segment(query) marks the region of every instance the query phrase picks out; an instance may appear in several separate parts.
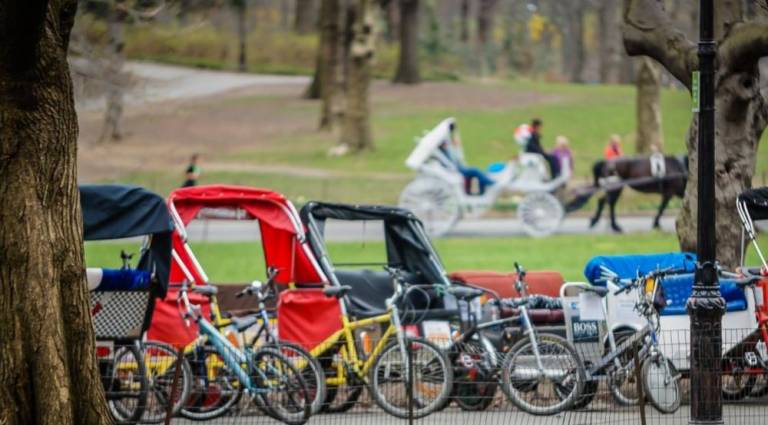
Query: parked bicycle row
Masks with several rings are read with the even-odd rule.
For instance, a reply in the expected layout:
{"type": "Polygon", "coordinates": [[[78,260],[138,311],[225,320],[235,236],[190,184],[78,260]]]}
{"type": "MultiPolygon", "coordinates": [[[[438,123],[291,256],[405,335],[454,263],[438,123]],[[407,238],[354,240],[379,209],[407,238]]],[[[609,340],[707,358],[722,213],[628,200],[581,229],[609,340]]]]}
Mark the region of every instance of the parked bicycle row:
{"type": "MultiPolygon", "coordinates": [[[[167,201],[143,189],[117,186],[85,186],[81,188],[86,240],[147,235],[134,269],[131,254],[121,253],[121,269],[88,269],[101,369],[111,412],[118,423],[161,422],[168,413],[196,420],[210,420],[246,406],[285,423],[300,425],[316,414],[344,412],[355,407],[365,391],[378,407],[396,418],[421,418],[453,404],[466,411],[484,410],[499,400],[498,391],[510,405],[534,415],[549,415],[585,408],[595,399],[601,381],[617,405],[634,405],[643,397],[660,413],[676,412],[682,401],[681,383],[689,371],[687,339],[678,336],[689,327],[684,307],[692,287],[695,256],[683,253],[594,258],[584,270],[588,282],[565,282],[557,272],[527,272],[515,263],[515,273],[448,273],[418,219],[407,210],[383,206],[363,206],[310,202],[298,212],[284,196],[268,190],[229,186],[205,186],[176,190],[167,201]],[[266,279],[238,287],[237,296],[252,313],[233,315],[220,306],[216,283],[210,281],[187,238],[187,226],[195,219],[257,220],[267,269],[266,279]],[[325,244],[324,230],[327,220],[378,222],[383,227],[387,259],[380,264],[345,264],[332,258],[325,244]]],[[[724,394],[729,399],[766,395],[768,320],[763,267],[722,273],[721,291],[728,306],[723,328],[747,331],[723,333],[724,394]]],[[[762,191],[743,194],[739,206],[746,232],[758,251],[752,219],[767,218],[762,191]]]]}

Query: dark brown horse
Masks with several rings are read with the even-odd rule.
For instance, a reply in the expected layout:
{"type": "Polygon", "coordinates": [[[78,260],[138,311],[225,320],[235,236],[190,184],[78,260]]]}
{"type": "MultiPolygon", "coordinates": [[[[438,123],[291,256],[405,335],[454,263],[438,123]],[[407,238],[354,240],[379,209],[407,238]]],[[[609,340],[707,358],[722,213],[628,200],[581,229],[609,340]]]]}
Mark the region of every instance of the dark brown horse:
{"type": "Polygon", "coordinates": [[[688,167],[687,157],[664,156],[664,173],[654,172],[651,160],[647,157],[624,157],[606,161],[602,160],[593,164],[594,189],[602,188],[605,192],[598,201],[597,210],[590,223],[590,227],[594,227],[600,220],[606,201],[610,210],[611,228],[617,232],[623,231],[617,224],[615,214],[615,206],[620,197],[624,187],[627,186],[641,193],[658,193],[662,195],[662,200],[653,222],[653,228],[660,228],[660,219],[670,200],[675,196],[683,198],[687,181],[688,167]]]}

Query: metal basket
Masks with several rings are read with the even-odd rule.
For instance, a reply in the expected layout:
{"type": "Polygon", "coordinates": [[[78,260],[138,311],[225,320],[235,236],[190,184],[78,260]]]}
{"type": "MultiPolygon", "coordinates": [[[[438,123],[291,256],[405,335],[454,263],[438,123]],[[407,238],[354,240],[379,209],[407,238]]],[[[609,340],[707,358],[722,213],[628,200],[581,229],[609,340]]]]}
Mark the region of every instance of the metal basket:
{"type": "Polygon", "coordinates": [[[91,301],[91,308],[96,338],[114,340],[138,339],[147,328],[153,305],[150,290],[142,291],[94,291],[90,293],[91,301]]]}

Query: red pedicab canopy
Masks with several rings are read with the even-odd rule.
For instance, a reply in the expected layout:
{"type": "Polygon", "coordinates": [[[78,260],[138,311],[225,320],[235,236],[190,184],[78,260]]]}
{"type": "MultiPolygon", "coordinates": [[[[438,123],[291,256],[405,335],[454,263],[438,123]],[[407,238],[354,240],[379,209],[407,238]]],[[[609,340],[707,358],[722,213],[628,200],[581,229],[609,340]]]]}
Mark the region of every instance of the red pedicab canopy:
{"type": "Polygon", "coordinates": [[[184,279],[191,279],[198,284],[207,284],[208,280],[202,268],[186,245],[186,226],[196,218],[206,218],[244,220],[258,220],[266,265],[279,269],[276,282],[286,285],[290,283],[303,284],[318,284],[328,282],[306,242],[304,230],[295,207],[281,194],[265,189],[226,185],[206,185],[179,189],[172,192],[168,199],[168,205],[174,220],[179,221],[173,240],[174,250],[178,256],[173,262],[171,270],[171,282],[179,282],[184,279]]]}

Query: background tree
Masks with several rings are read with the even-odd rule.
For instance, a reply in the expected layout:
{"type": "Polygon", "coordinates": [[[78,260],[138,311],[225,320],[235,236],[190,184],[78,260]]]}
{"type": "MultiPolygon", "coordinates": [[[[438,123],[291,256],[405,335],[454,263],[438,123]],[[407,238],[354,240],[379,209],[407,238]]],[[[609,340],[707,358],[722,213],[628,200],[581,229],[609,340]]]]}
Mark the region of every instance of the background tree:
{"type": "MultiPolygon", "coordinates": [[[[743,22],[743,2],[739,0],[715,0],[716,37],[718,41],[716,59],[718,66],[715,77],[716,131],[715,151],[716,167],[716,200],[717,258],[726,267],[737,266],[741,248],[738,226],[733,225],[739,221],[734,207],[736,196],[751,185],[755,167],[756,152],[760,138],[768,122],[768,110],[765,99],[759,88],[759,58],[768,55],[768,24],[761,21],[743,22]]],[[[626,50],[631,55],[647,55],[659,62],[690,91],[692,83],[692,71],[698,68],[697,47],[681,32],[675,29],[661,2],[656,0],[625,0],[623,33],[626,50]]],[[[690,167],[685,199],[677,221],[677,232],[682,250],[690,251],[696,248],[697,142],[698,120],[695,116],[689,129],[687,142],[690,167]]]]}
{"type": "Polygon", "coordinates": [[[636,78],[636,134],[635,149],[637,154],[648,154],[652,152],[654,146],[660,150],[663,148],[662,119],[660,99],[661,92],[660,73],[652,59],[643,56],[636,78]]]}
{"type": "Polygon", "coordinates": [[[348,72],[346,80],[346,87],[345,106],[340,144],[348,146],[355,152],[373,149],[373,144],[370,127],[369,94],[369,89],[371,74],[371,64],[374,54],[375,41],[374,20],[371,5],[371,0],[355,0],[350,11],[352,19],[352,37],[348,57],[348,72]]]}
{"type": "Polygon", "coordinates": [[[236,13],[237,19],[238,47],[238,70],[244,73],[247,69],[247,57],[246,59],[247,51],[247,0],[231,0],[231,4],[236,13]]]}
{"type": "Polygon", "coordinates": [[[307,34],[315,30],[317,22],[317,4],[316,0],[296,0],[295,7],[295,22],[294,27],[296,32],[300,34],[307,34]]]}
{"type": "Polygon", "coordinates": [[[477,16],[477,42],[478,48],[477,52],[479,56],[479,72],[481,76],[488,75],[492,60],[491,50],[493,46],[493,38],[494,16],[498,0],[479,0],[477,16]]]}
{"type": "Polygon", "coordinates": [[[103,76],[106,82],[106,106],[102,130],[98,142],[102,143],[109,140],[118,141],[124,137],[121,124],[123,111],[125,86],[128,76],[123,70],[125,59],[124,55],[125,39],[125,22],[128,17],[128,10],[125,0],[116,0],[108,3],[107,28],[107,40],[105,70],[103,76]]]}
{"type": "Polygon", "coordinates": [[[461,0],[460,9],[460,38],[461,42],[465,43],[469,43],[469,20],[470,14],[471,0],[461,0]]]}
{"type": "Polygon", "coordinates": [[[568,80],[574,83],[584,83],[585,54],[584,31],[584,19],[586,7],[586,0],[570,0],[560,2],[560,6],[563,19],[562,20],[563,41],[562,42],[563,62],[568,80]]]}
{"type": "Polygon", "coordinates": [[[410,84],[418,84],[421,80],[419,65],[419,18],[420,0],[399,0],[400,20],[400,48],[398,65],[395,76],[393,80],[395,83],[410,84]]]}
{"type": "Polygon", "coordinates": [[[66,57],[70,34],[77,8],[76,0],[5,1],[0,8],[0,157],[0,278],[0,423],[10,425],[41,424],[110,424],[95,355],[95,345],[88,292],[84,277],[82,222],[77,184],[76,156],[78,127],[74,104],[72,82],[66,57]]]}
{"type": "Polygon", "coordinates": [[[615,0],[599,0],[597,3],[598,27],[599,59],[599,81],[602,83],[614,84],[619,82],[619,75],[621,64],[621,57],[623,50],[621,45],[620,28],[621,17],[620,10],[620,3],[615,0]]]}
{"type": "Polygon", "coordinates": [[[321,100],[320,129],[329,129],[333,126],[334,100],[337,84],[338,62],[339,28],[339,17],[340,9],[339,0],[322,0],[320,15],[320,38],[315,81],[317,81],[318,89],[321,100]]]}

